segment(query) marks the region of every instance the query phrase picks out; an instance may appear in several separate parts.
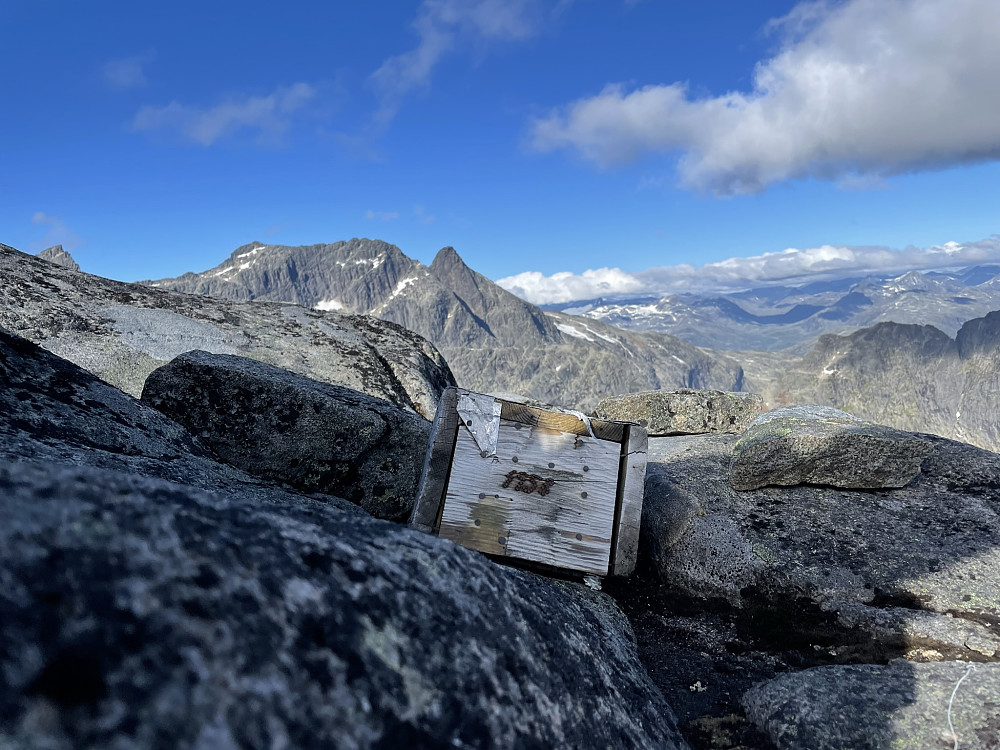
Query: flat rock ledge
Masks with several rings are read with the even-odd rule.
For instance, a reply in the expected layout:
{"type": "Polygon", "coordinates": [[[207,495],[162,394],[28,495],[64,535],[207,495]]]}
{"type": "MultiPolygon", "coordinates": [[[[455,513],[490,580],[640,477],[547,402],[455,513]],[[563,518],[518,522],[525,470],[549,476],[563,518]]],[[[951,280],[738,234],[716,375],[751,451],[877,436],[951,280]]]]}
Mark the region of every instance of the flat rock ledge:
{"type": "Polygon", "coordinates": [[[282,482],[305,492],[317,492],[340,497],[358,505],[375,517],[398,521],[406,520],[412,510],[431,427],[430,422],[392,403],[345,387],[318,382],[248,358],[195,351],[180,355],[148,376],[141,400],[185,427],[226,463],[261,478],[282,482]]]}
{"type": "Polygon", "coordinates": [[[809,484],[855,489],[877,489],[905,487],[920,473],[921,463],[932,451],[930,444],[918,435],[865,421],[837,409],[816,405],[781,407],[757,417],[734,445],[731,466],[731,483],[736,490],[751,490],[772,485],[789,486],[809,484]]]}
{"type": "Polygon", "coordinates": [[[740,433],[763,411],[763,398],[758,394],[689,389],[679,390],[638,392],[607,398],[601,401],[593,412],[593,416],[604,419],[635,422],[646,428],[649,437],[710,433],[740,433]]]}
{"type": "Polygon", "coordinates": [[[1000,664],[972,664],[964,662],[914,663],[898,660],[886,665],[857,665],[820,667],[783,675],[751,688],[742,699],[750,720],[767,735],[779,750],[839,750],[843,748],[961,748],[965,750],[991,750],[1000,746],[1000,664]]]}

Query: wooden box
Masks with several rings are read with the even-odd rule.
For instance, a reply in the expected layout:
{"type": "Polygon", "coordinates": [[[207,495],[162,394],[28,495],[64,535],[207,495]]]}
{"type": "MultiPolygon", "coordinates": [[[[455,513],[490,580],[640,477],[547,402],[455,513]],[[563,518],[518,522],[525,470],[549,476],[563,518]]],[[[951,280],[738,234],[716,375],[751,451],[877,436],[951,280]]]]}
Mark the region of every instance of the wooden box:
{"type": "Polygon", "coordinates": [[[505,561],[576,574],[603,576],[631,574],[635,567],[646,464],[647,434],[639,425],[583,417],[577,413],[546,410],[461,389],[448,388],[440,399],[416,502],[410,525],[505,561]]]}

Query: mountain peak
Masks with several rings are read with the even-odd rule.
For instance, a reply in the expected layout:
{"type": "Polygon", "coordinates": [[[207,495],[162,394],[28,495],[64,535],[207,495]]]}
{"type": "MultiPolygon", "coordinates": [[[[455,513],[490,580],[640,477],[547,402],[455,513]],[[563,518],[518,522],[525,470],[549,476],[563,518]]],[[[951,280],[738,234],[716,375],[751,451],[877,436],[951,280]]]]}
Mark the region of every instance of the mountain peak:
{"type": "Polygon", "coordinates": [[[431,270],[447,274],[453,270],[468,269],[468,267],[456,251],[453,246],[447,246],[438,251],[431,265],[431,270]]]}
{"type": "Polygon", "coordinates": [[[63,245],[59,244],[48,248],[38,253],[38,257],[71,270],[77,271],[81,270],[79,266],[68,252],[64,250],[63,245]]]}

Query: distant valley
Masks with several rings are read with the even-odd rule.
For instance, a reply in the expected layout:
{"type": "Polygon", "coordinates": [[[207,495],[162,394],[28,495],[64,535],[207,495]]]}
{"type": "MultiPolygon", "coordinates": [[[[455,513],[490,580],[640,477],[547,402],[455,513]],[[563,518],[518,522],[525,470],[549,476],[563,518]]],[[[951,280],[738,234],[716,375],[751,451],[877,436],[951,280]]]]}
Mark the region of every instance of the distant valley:
{"type": "Polygon", "coordinates": [[[882,322],[910,323],[933,326],[953,337],[968,320],[1000,308],[1000,265],[981,265],[948,271],[910,272],[897,276],[875,276],[818,281],[797,286],[765,286],[738,292],[710,294],[691,294],[577,301],[543,307],[598,320],[629,330],[668,332],[699,346],[721,349],[789,350],[804,355],[823,333],[845,334],[882,322]]]}

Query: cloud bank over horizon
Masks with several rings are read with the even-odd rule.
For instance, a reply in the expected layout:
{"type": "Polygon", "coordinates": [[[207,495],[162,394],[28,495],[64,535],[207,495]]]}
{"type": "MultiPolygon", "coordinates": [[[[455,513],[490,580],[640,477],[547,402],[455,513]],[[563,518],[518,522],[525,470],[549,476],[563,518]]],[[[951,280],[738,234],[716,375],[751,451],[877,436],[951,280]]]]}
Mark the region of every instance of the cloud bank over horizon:
{"type": "Polygon", "coordinates": [[[620,295],[662,295],[687,292],[726,292],[756,286],[804,284],[813,281],[856,275],[904,273],[913,270],[923,271],[988,263],[1000,263],[1000,234],[980,241],[964,243],[951,242],[926,248],[908,247],[902,250],[876,246],[824,246],[806,249],[791,249],[744,258],[733,258],[700,266],[685,264],[658,267],[632,273],[616,268],[589,269],[581,273],[560,272],[547,276],[535,270],[497,279],[497,284],[533,304],[553,304],[620,295]]]}
{"type": "Polygon", "coordinates": [[[786,17],[770,22],[768,29],[781,35],[779,52],[755,65],[752,89],[699,98],[691,93],[686,82],[629,87],[611,82],[599,93],[568,104],[532,124],[532,143],[538,151],[569,149],[602,168],[624,164],[648,154],[679,154],[678,173],[683,186],[721,196],[758,192],[775,183],[796,177],[856,181],[1000,159],[1000,36],[1000,4],[994,0],[815,0],[799,4],[786,17]]]}

